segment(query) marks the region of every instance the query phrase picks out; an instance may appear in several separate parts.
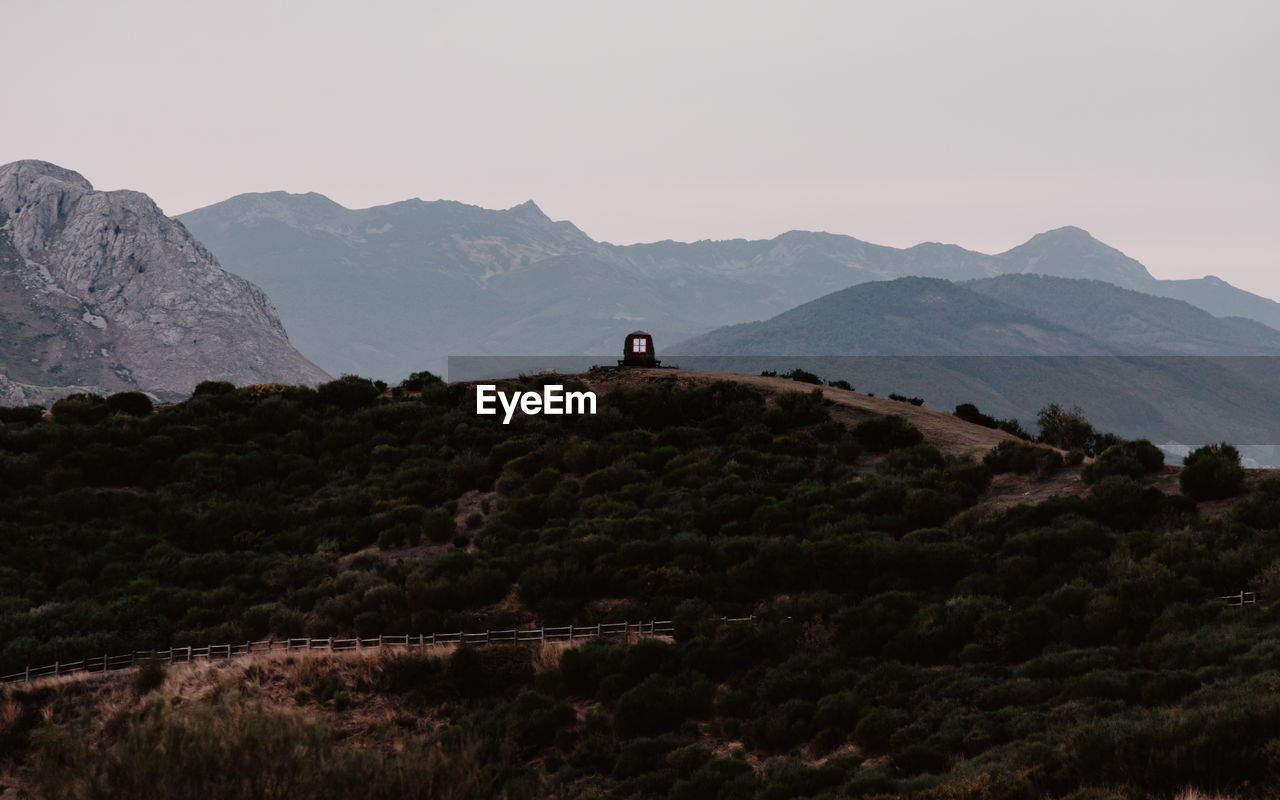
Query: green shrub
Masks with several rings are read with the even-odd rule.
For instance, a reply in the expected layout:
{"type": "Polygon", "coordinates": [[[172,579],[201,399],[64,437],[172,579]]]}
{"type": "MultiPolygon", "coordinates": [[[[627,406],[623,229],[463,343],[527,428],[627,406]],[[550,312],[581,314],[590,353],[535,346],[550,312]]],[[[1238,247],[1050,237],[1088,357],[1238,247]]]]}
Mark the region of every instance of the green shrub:
{"type": "Polygon", "coordinates": [[[781,377],[797,381],[822,386],[823,380],[815,374],[799,368],[794,368],[782,374],[781,377]]]}
{"type": "Polygon", "coordinates": [[[993,429],[997,427],[997,420],[993,417],[983,413],[972,403],[963,403],[956,406],[954,412],[954,416],[970,423],[993,429]]]}
{"type": "Polygon", "coordinates": [[[205,396],[213,396],[235,392],[235,386],[232,382],[223,380],[206,380],[198,383],[193,391],[192,397],[205,396]]]}
{"type": "Polygon", "coordinates": [[[674,677],[661,674],[653,674],[622,694],[614,705],[614,720],[617,730],[624,735],[631,736],[654,735],[671,730],[687,719],[704,717],[710,712],[713,687],[706,678],[695,673],[685,673],[674,677]]]}
{"type": "Polygon", "coordinates": [[[399,388],[406,391],[423,392],[430,388],[437,387],[443,385],[443,381],[439,376],[427,371],[412,373],[399,384],[399,388]]]}
{"type": "Polygon", "coordinates": [[[345,375],[337,380],[320,385],[317,389],[317,396],[321,403],[349,412],[372,405],[386,388],[385,384],[353,375],[345,375]]]}
{"type": "Polygon", "coordinates": [[[1144,488],[1135,480],[1125,475],[1108,475],[1095,483],[1089,495],[1090,506],[1100,521],[1119,529],[1132,529],[1142,527],[1152,521],[1163,506],[1164,496],[1157,488],[1144,488]]]}
{"type": "Polygon", "coordinates": [[[147,395],[141,392],[122,392],[110,395],[107,399],[107,405],[113,413],[121,413],[137,417],[147,417],[153,413],[153,403],[147,395]]]}
{"type": "Polygon", "coordinates": [[[20,407],[14,407],[0,406],[0,423],[13,423],[27,425],[32,425],[42,421],[44,410],[40,405],[29,405],[20,407]]]}
{"type": "Polygon", "coordinates": [[[1183,493],[1198,501],[1219,499],[1236,495],[1242,490],[1245,473],[1239,462],[1239,454],[1235,447],[1226,443],[1201,446],[1184,458],[1184,466],[1179,477],[1180,486],[1183,493]]]}
{"type": "Polygon", "coordinates": [[[999,420],[996,427],[1001,430],[1015,436],[1019,439],[1029,441],[1033,439],[1032,435],[1025,430],[1023,428],[1018,420],[1010,418],[1010,419],[999,420]]]}
{"type": "Polygon", "coordinates": [[[1057,403],[1052,403],[1038,411],[1037,420],[1040,431],[1040,440],[1052,446],[1065,450],[1076,448],[1088,448],[1095,434],[1094,428],[1084,416],[1082,409],[1076,406],[1066,410],[1057,403]]]}
{"type": "Polygon", "coordinates": [[[1057,451],[1044,447],[1020,441],[1003,441],[983,456],[983,464],[995,474],[1013,472],[1019,474],[1035,474],[1042,477],[1053,474],[1062,466],[1062,457],[1057,451]]]}
{"type": "Polygon", "coordinates": [[[58,400],[53,405],[51,410],[55,422],[62,424],[93,424],[105,418],[110,410],[104,398],[95,394],[76,393],[58,400]]]}
{"type": "Polygon", "coordinates": [[[859,720],[854,731],[854,739],[860,746],[871,753],[883,753],[889,749],[892,735],[910,722],[910,716],[905,712],[897,708],[877,707],[872,709],[859,720]]]}
{"type": "Polygon", "coordinates": [[[426,514],[423,520],[422,529],[429,541],[436,543],[448,542],[457,532],[454,517],[446,511],[438,509],[426,514]]]}
{"type": "Polygon", "coordinates": [[[1123,475],[1137,480],[1145,474],[1159,471],[1164,465],[1164,453],[1147,439],[1140,439],[1112,445],[1098,455],[1095,461],[1084,468],[1080,474],[1085,483],[1094,483],[1109,475],[1123,475]]]}
{"type": "Polygon", "coordinates": [[[870,418],[857,423],[850,432],[855,441],[867,449],[877,452],[886,452],[890,450],[910,447],[923,441],[923,435],[906,418],[896,415],[885,415],[870,418]]]}

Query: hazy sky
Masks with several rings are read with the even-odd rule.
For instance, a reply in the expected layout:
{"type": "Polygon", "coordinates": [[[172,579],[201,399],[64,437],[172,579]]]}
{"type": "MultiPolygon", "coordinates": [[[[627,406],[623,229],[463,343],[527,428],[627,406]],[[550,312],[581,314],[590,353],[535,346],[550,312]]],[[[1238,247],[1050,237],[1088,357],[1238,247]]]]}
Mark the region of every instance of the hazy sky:
{"type": "Polygon", "coordinates": [[[134,188],[148,193],[172,215],[251,191],[320,192],[351,208],[422,197],[504,208],[532,198],[553,218],[571,220],[596,239],[614,242],[772,237],[789,229],[823,230],[899,247],[934,240],[997,253],[1047,229],[1074,224],[1145,263],[1158,278],[1217,276],[1280,299],[1280,7],[1273,2],[991,2],[532,2],[76,2],[3,0],[0,35],[6,77],[0,163],[36,157],[79,171],[101,189],[134,188]]]}

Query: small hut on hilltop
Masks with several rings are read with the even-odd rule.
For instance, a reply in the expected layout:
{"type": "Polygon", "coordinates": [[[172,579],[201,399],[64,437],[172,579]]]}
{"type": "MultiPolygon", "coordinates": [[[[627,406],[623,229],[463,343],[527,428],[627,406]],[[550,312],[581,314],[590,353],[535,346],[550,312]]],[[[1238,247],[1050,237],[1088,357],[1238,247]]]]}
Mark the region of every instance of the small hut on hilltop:
{"type": "Polygon", "coordinates": [[[632,366],[655,367],[661,364],[656,358],[652,337],[649,333],[642,331],[636,331],[627,335],[624,344],[624,357],[618,362],[620,366],[632,366]]]}

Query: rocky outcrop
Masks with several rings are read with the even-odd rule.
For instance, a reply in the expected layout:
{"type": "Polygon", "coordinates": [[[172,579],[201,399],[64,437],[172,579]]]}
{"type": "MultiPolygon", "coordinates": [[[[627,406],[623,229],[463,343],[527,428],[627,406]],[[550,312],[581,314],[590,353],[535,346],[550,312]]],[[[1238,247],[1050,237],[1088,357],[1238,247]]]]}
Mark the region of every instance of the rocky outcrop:
{"type": "Polygon", "coordinates": [[[3,393],[47,400],[49,389],[90,387],[105,392],[142,389],[164,399],[186,395],[203,379],[227,380],[237,384],[278,382],[316,384],[330,377],[293,348],[268,297],[251,283],[222,269],[213,255],[178,222],[168,219],[145,194],[132,191],[99,192],[80,174],[42,161],[20,161],[0,167],[0,367],[6,376],[3,393]]]}

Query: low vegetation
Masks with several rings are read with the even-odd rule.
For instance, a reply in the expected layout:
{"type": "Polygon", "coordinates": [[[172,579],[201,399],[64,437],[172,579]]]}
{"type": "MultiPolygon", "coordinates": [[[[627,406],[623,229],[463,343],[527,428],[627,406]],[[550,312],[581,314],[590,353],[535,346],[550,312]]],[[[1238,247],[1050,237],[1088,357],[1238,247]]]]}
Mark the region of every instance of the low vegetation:
{"type": "Polygon", "coordinates": [[[1057,450],[1021,441],[1002,445],[980,462],[945,456],[901,416],[871,416],[849,425],[833,420],[820,388],[765,396],[736,382],[690,384],[671,378],[610,389],[595,416],[478,418],[468,389],[421,373],[391,389],[351,376],[316,389],[205,385],[191,400],[143,414],[140,402],[83,397],[42,422],[37,414],[0,414],[0,673],[85,655],[268,636],[379,634],[547,623],[674,618],[674,641],[592,642],[565,651],[499,646],[348,662],[328,660],[234,664],[197,682],[180,668],[50,685],[9,686],[0,700],[0,758],[48,797],[221,797],[790,798],[794,797],[1035,798],[1168,797],[1185,789],[1266,796],[1277,788],[1280,706],[1272,656],[1280,640],[1280,616],[1265,588],[1280,586],[1280,482],[1256,483],[1232,506],[1201,518],[1195,501],[1245,491],[1229,446],[1205,447],[1188,457],[1181,496],[1158,488],[1150,443],[1118,443],[1065,419],[1054,445],[1098,449],[1083,491],[1004,510],[982,503],[995,472],[1052,478],[1068,469],[1057,450]],[[1257,588],[1262,604],[1233,609],[1218,597],[1257,588]]]}

